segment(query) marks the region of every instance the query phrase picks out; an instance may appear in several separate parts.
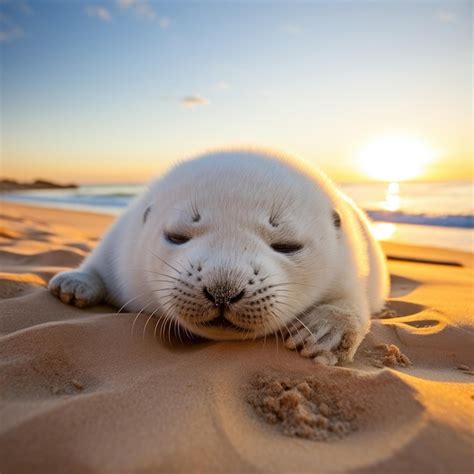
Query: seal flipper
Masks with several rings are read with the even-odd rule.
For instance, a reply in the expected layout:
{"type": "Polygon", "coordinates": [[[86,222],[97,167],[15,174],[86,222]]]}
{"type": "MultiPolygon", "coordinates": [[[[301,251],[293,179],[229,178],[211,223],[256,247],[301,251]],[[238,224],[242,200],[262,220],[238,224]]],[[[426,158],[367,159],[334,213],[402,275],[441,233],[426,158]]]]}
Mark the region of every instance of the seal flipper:
{"type": "Polygon", "coordinates": [[[95,305],[99,303],[104,299],[105,293],[105,287],[100,277],[94,273],[82,271],[66,271],[58,274],[53,277],[49,283],[49,290],[64,303],[73,305],[82,308],[95,305]]]}

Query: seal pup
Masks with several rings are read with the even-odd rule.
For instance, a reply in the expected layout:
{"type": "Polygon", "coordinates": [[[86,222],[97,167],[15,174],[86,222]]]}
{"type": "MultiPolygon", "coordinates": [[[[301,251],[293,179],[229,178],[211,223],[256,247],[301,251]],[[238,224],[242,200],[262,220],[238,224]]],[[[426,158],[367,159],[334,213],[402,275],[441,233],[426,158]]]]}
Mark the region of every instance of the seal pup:
{"type": "Polygon", "coordinates": [[[147,190],[137,197],[107,232],[99,244],[77,270],[59,273],[50,281],[50,291],[62,301],[82,308],[105,301],[133,312],[143,312],[179,326],[192,333],[214,340],[255,338],[272,334],[281,334],[287,347],[318,362],[332,365],[350,361],[370,326],[370,315],[383,309],[389,289],[389,279],[384,256],[378,243],[371,234],[368,221],[363,212],[320,171],[286,157],[263,152],[233,150],[206,154],[180,164],[152,183],[147,190]]]}

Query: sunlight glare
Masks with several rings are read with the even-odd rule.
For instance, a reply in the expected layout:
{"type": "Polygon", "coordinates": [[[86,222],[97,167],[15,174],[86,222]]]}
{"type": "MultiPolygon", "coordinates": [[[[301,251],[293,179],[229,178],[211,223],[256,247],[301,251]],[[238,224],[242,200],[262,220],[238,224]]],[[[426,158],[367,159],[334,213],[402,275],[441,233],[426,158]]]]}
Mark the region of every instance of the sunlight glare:
{"type": "Polygon", "coordinates": [[[417,139],[399,136],[385,136],[373,142],[360,152],[359,157],[359,164],[364,173],[373,178],[384,181],[392,182],[396,182],[418,177],[423,173],[424,166],[435,158],[434,152],[417,139]]]}
{"type": "Polygon", "coordinates": [[[393,237],[396,231],[396,227],[394,223],[378,222],[376,223],[372,223],[371,229],[373,234],[377,240],[388,240],[393,237]]]}

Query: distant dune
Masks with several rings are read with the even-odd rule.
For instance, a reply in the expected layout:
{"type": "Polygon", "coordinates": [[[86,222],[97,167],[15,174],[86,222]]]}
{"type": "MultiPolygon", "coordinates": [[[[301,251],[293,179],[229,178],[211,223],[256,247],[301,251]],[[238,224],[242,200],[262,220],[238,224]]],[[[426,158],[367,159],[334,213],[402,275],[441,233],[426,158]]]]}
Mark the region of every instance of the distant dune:
{"type": "Polygon", "coordinates": [[[21,190],[49,189],[73,189],[78,188],[78,185],[73,183],[65,184],[64,185],[40,179],[35,180],[31,182],[19,182],[15,180],[7,179],[0,179],[0,192],[5,192],[21,190]]]}

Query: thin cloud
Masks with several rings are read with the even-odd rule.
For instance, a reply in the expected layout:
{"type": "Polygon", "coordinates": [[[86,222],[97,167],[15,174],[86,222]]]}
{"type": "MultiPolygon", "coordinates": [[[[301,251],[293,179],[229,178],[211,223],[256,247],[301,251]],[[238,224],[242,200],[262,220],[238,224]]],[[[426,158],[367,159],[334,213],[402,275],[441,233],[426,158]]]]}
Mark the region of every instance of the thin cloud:
{"type": "Polygon", "coordinates": [[[195,107],[207,105],[209,103],[208,99],[205,98],[200,96],[194,95],[190,96],[182,97],[181,102],[185,107],[190,108],[195,108],[195,107]]]}
{"type": "Polygon", "coordinates": [[[34,10],[32,8],[26,1],[23,1],[18,3],[18,9],[24,14],[28,15],[32,15],[34,14],[34,10]]]}
{"type": "Polygon", "coordinates": [[[137,0],[117,0],[117,5],[121,8],[126,9],[133,5],[133,4],[137,2],[137,0]]]}
{"type": "Polygon", "coordinates": [[[96,5],[92,6],[92,5],[85,7],[85,11],[88,16],[92,17],[97,18],[105,22],[109,22],[112,20],[112,16],[108,9],[102,6],[96,5]]]}
{"type": "Polygon", "coordinates": [[[456,14],[450,11],[446,10],[438,10],[436,13],[436,17],[440,22],[445,23],[452,23],[456,22],[457,18],[456,14]]]}
{"type": "Polygon", "coordinates": [[[167,17],[158,17],[157,20],[158,23],[161,28],[164,29],[168,28],[171,22],[171,20],[167,17]]]}
{"type": "Polygon", "coordinates": [[[230,84],[228,82],[224,81],[220,81],[216,83],[216,88],[220,90],[226,90],[230,89],[230,84]]]}
{"type": "Polygon", "coordinates": [[[12,13],[15,11],[19,12],[26,15],[30,15],[34,14],[34,10],[33,9],[27,1],[17,0],[0,0],[0,5],[6,5],[12,13]]]}
{"type": "Polygon", "coordinates": [[[13,27],[2,28],[0,31],[0,42],[10,42],[20,38],[24,36],[24,31],[22,28],[15,26],[11,26],[13,27]]]}
{"type": "Polygon", "coordinates": [[[30,15],[34,14],[34,11],[26,1],[8,0],[0,0],[0,5],[5,5],[9,13],[0,12],[0,43],[5,43],[12,42],[25,36],[25,30],[18,24],[17,20],[20,20],[20,16],[30,15]]]}
{"type": "Polygon", "coordinates": [[[301,34],[304,30],[299,25],[292,23],[286,23],[282,25],[281,24],[280,30],[285,33],[293,36],[297,36],[301,34]]]}
{"type": "Polygon", "coordinates": [[[143,1],[141,2],[135,2],[133,9],[135,13],[139,18],[144,19],[149,21],[153,21],[157,19],[157,15],[154,9],[148,2],[143,1]]]}
{"type": "Polygon", "coordinates": [[[116,4],[121,10],[125,10],[132,11],[138,18],[152,22],[156,22],[160,28],[165,29],[169,27],[170,23],[170,19],[167,17],[158,15],[152,4],[147,0],[116,0],[116,4]]]}

